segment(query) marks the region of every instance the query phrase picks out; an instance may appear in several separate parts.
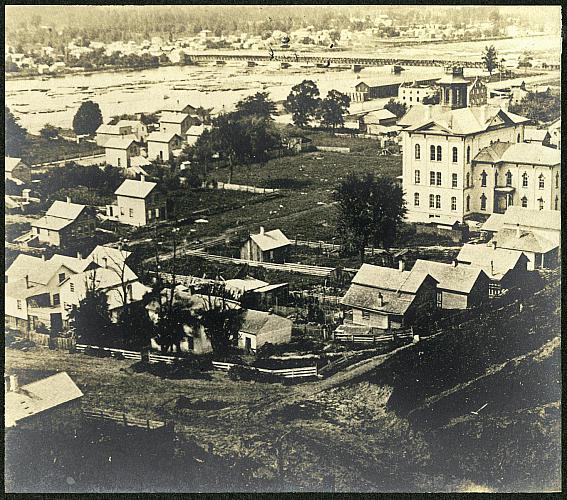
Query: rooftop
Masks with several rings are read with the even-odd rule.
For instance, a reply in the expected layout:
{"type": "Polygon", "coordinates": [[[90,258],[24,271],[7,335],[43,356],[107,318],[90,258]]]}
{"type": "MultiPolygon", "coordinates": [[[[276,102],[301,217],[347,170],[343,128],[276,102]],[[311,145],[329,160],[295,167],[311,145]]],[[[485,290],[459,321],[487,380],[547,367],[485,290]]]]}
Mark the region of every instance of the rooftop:
{"type": "Polygon", "coordinates": [[[356,284],[379,289],[384,290],[398,291],[406,293],[415,294],[427,276],[427,273],[423,273],[416,271],[401,271],[398,269],[367,264],[363,264],[352,280],[352,284],[356,284]]]}
{"type": "Polygon", "coordinates": [[[462,266],[426,260],[418,259],[415,263],[412,271],[417,270],[430,275],[438,282],[438,288],[446,290],[464,293],[470,292],[480,276],[484,273],[482,269],[470,266],[462,266]]]}
{"type": "Polygon", "coordinates": [[[259,234],[251,234],[250,237],[258,246],[262,251],[267,251],[286,246],[291,244],[288,238],[283,234],[281,230],[277,229],[259,234]]]}
{"type": "Polygon", "coordinates": [[[78,204],[73,203],[69,201],[60,201],[56,200],[51,206],[46,213],[46,216],[59,218],[64,219],[71,221],[75,220],[81,213],[86,207],[86,205],[78,204]]]}
{"type": "Polygon", "coordinates": [[[500,248],[496,248],[491,244],[465,244],[461,249],[457,257],[458,264],[469,264],[481,268],[491,279],[500,279],[509,271],[515,267],[524,254],[520,251],[516,250],[500,248]]]}
{"type": "Polygon", "coordinates": [[[520,224],[520,226],[541,229],[549,229],[557,231],[561,231],[561,212],[557,210],[537,210],[525,208],[518,206],[510,206],[503,215],[503,219],[504,225],[516,226],[516,224],[520,224]]]}
{"type": "Polygon", "coordinates": [[[161,116],[159,121],[161,122],[172,123],[180,124],[188,118],[189,118],[189,114],[178,112],[173,112],[165,111],[161,116]]]}
{"type": "Polygon", "coordinates": [[[395,114],[386,109],[379,109],[381,110],[372,111],[366,114],[363,118],[365,123],[377,123],[382,120],[386,120],[396,118],[395,114]]]}
{"type": "Polygon", "coordinates": [[[287,328],[291,329],[292,325],[292,321],[288,319],[272,313],[248,309],[244,314],[244,321],[239,331],[257,335],[263,333],[270,333],[277,329],[287,328]]]}
{"type": "Polygon", "coordinates": [[[127,135],[123,136],[110,137],[104,144],[105,149],[116,149],[125,150],[129,148],[133,144],[131,143],[136,143],[136,137],[132,135],[127,135]]]}
{"type": "Polygon", "coordinates": [[[518,235],[518,229],[514,229],[502,228],[494,237],[497,247],[502,248],[522,251],[527,252],[542,253],[546,253],[558,247],[558,244],[542,236],[531,231],[520,230],[518,235]]]}
{"type": "Polygon", "coordinates": [[[179,135],[173,132],[162,132],[156,131],[149,134],[147,138],[147,142],[153,142],[168,143],[172,141],[176,136],[181,139],[183,139],[179,135]]]}
{"type": "Polygon", "coordinates": [[[341,300],[341,303],[347,306],[399,315],[403,315],[412,303],[415,298],[414,294],[399,293],[392,290],[379,289],[352,283],[345,295],[341,300]]]}
{"type": "Polygon", "coordinates": [[[145,199],[151,192],[155,188],[157,184],[153,182],[130,179],[126,179],[117,189],[115,192],[115,195],[128,197],[145,199]]]}
{"type": "Polygon", "coordinates": [[[557,149],[549,147],[536,143],[522,143],[496,142],[491,145],[481,150],[473,160],[477,162],[485,162],[496,163],[500,162],[528,164],[533,165],[554,166],[560,164],[561,158],[561,151],[557,149]]]}
{"type": "Polygon", "coordinates": [[[21,163],[21,159],[19,158],[9,157],[5,157],[5,172],[12,172],[17,165],[21,163]]]}

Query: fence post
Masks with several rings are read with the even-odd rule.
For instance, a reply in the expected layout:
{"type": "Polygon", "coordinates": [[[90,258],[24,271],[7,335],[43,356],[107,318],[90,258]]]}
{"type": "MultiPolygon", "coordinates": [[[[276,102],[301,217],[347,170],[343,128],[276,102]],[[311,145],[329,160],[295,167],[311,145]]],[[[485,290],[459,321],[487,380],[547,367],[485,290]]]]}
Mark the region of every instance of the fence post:
{"type": "Polygon", "coordinates": [[[126,428],[128,426],[127,422],[127,418],[125,413],[123,413],[123,423],[126,428]]]}
{"type": "Polygon", "coordinates": [[[150,431],[150,424],[149,419],[146,419],[146,425],[147,431],[150,431]]]}

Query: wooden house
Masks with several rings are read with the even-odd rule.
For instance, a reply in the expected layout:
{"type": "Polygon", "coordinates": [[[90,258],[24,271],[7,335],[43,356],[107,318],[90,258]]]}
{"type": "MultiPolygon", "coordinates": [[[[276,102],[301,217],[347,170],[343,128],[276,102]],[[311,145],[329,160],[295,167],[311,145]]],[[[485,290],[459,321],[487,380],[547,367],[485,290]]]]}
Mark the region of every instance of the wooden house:
{"type": "Polygon", "coordinates": [[[115,192],[117,200],[117,205],[107,207],[107,213],[109,217],[117,219],[120,223],[136,226],[140,226],[167,219],[167,199],[156,190],[157,183],[146,181],[144,176],[142,175],[140,180],[127,179],[119,186],[115,192]]]}
{"type": "Polygon", "coordinates": [[[31,182],[31,168],[24,162],[19,158],[9,157],[5,157],[5,180],[9,180],[18,184],[28,183],[31,182]]]}
{"type": "Polygon", "coordinates": [[[289,249],[291,247],[291,243],[285,235],[278,229],[266,232],[262,226],[258,234],[251,234],[241,249],[241,259],[262,262],[284,263],[289,249]]]}

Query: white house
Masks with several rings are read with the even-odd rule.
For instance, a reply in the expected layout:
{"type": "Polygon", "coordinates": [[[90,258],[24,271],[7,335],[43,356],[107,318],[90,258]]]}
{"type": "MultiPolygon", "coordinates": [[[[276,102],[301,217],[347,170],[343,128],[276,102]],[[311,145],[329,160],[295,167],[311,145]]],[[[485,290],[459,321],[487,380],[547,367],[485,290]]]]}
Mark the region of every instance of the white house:
{"type": "Polygon", "coordinates": [[[167,219],[166,199],[156,190],[157,183],[146,181],[143,175],[140,180],[127,179],[119,186],[115,192],[117,199],[117,205],[107,206],[107,215],[111,218],[115,219],[122,223],[135,226],[140,226],[167,219]]]}
{"type": "Polygon", "coordinates": [[[147,137],[149,133],[147,125],[138,120],[119,120],[116,126],[121,129],[128,127],[130,127],[131,132],[129,133],[133,134],[138,142],[146,142],[147,137]]]}
{"type": "Polygon", "coordinates": [[[181,136],[174,132],[160,132],[153,132],[147,137],[148,151],[148,159],[152,160],[169,161],[180,152],[183,145],[183,140],[181,136]]]}
{"type": "Polygon", "coordinates": [[[192,119],[190,115],[185,113],[164,112],[160,118],[160,132],[165,133],[173,133],[177,134],[182,137],[183,137],[191,125],[192,119]]]}
{"type": "Polygon", "coordinates": [[[115,137],[113,137],[107,140],[104,145],[105,151],[106,163],[109,165],[121,168],[126,168],[130,167],[131,159],[140,155],[140,149],[135,136],[131,135],[115,137]]]}
{"type": "Polygon", "coordinates": [[[96,132],[96,137],[95,137],[97,145],[104,147],[106,143],[109,139],[116,138],[125,137],[123,136],[133,135],[133,130],[130,124],[115,125],[105,124],[101,124],[96,132]]]}

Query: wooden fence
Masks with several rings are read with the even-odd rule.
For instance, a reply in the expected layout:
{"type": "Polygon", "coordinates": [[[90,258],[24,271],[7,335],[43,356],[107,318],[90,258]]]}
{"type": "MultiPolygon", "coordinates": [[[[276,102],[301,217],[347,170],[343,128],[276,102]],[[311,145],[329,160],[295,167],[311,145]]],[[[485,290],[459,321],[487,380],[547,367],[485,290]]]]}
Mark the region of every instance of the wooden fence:
{"type": "MultiPolygon", "coordinates": [[[[79,352],[83,352],[87,349],[92,349],[97,351],[108,352],[113,357],[121,356],[127,359],[141,361],[143,357],[141,352],[118,349],[82,344],[76,344],[75,349],[79,352]]],[[[182,357],[148,353],[148,361],[151,363],[156,363],[163,362],[167,364],[172,364],[182,359],[182,357]]]]}
{"type": "Polygon", "coordinates": [[[339,333],[335,332],[333,335],[334,340],[342,342],[363,343],[380,344],[393,342],[396,340],[413,340],[413,329],[409,330],[405,330],[389,334],[377,334],[379,335],[365,334],[359,335],[344,333],[339,333]]]}
{"type": "MultiPolygon", "coordinates": [[[[317,366],[311,366],[309,367],[305,367],[285,369],[271,369],[252,367],[247,367],[253,370],[263,373],[268,373],[285,378],[294,379],[292,378],[315,377],[319,376],[317,366]]],[[[244,365],[238,365],[233,363],[229,363],[213,361],[212,364],[214,369],[227,372],[234,366],[246,366],[244,365]]]]}
{"type": "Polygon", "coordinates": [[[142,419],[130,416],[128,416],[124,413],[105,411],[98,409],[83,409],[82,412],[84,418],[91,420],[100,420],[124,425],[126,427],[130,426],[133,427],[144,428],[148,430],[162,429],[168,427],[174,428],[171,422],[158,421],[147,419],[142,419]]]}
{"type": "MultiPolygon", "coordinates": [[[[218,182],[216,186],[217,189],[236,191],[248,192],[256,194],[260,194],[273,193],[278,191],[277,189],[273,188],[258,187],[246,185],[242,185],[229,183],[218,182]]],[[[203,187],[208,187],[207,185],[203,187]]]]}

